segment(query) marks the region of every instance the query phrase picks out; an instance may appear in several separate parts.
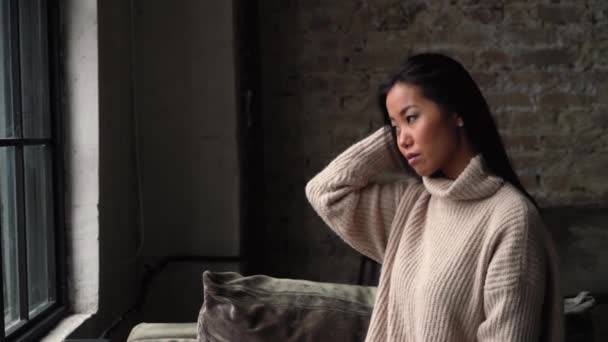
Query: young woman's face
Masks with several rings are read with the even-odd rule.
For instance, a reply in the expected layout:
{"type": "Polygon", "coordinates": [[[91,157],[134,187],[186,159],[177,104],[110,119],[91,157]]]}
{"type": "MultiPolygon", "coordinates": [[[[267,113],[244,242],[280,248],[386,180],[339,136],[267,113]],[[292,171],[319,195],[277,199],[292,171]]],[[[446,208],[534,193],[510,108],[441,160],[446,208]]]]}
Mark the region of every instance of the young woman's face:
{"type": "Polygon", "coordinates": [[[419,176],[429,176],[440,170],[446,175],[452,174],[454,179],[459,172],[454,170],[455,158],[459,151],[461,137],[458,125],[461,121],[456,114],[445,115],[436,103],[423,96],[419,87],[404,83],[398,82],[387,92],[386,105],[392,125],[396,129],[398,149],[419,176]],[[411,154],[419,154],[414,159],[411,154]]]}

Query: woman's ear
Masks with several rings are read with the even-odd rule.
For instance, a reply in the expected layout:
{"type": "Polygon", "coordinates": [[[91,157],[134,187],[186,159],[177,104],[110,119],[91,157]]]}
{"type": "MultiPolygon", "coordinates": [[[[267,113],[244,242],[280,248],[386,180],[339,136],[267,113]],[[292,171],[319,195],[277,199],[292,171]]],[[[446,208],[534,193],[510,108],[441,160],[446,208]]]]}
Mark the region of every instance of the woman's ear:
{"type": "Polygon", "coordinates": [[[461,127],[465,124],[464,123],[462,116],[461,117],[458,113],[454,112],[453,114],[453,118],[456,125],[456,126],[461,127]]]}

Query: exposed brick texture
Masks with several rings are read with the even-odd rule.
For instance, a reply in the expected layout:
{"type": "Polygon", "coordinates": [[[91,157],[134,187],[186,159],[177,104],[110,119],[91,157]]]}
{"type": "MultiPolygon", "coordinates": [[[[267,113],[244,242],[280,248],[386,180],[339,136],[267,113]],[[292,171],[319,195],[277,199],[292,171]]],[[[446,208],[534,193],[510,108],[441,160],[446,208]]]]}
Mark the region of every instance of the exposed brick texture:
{"type": "Polygon", "coordinates": [[[444,52],[461,61],[478,82],[491,107],[510,156],[523,183],[542,207],[593,205],[606,205],[608,201],[608,54],[608,1],[476,1],[472,0],[422,1],[356,0],[352,1],[294,0],[259,1],[265,143],[264,157],[266,190],[264,194],[267,273],[282,276],[344,282],[356,282],[360,257],[328,230],[305,200],[304,184],[339,153],[382,124],[376,105],[376,87],[389,71],[410,54],[425,51],[444,52]]]}

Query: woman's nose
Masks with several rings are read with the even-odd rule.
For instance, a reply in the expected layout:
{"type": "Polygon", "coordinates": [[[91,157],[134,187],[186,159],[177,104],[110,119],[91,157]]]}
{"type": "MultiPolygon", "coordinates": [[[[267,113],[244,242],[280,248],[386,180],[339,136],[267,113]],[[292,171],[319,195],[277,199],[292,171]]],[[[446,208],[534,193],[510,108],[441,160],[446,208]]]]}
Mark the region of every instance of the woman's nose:
{"type": "Polygon", "coordinates": [[[404,130],[398,130],[397,133],[397,141],[398,145],[404,148],[408,148],[411,144],[411,136],[404,130]]]}

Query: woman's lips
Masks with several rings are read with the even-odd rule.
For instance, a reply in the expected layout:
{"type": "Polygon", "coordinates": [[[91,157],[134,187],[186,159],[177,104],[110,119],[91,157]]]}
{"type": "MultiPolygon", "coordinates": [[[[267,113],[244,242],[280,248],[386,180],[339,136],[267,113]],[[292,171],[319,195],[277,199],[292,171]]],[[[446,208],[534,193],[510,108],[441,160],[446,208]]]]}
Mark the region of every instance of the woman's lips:
{"type": "Polygon", "coordinates": [[[419,161],[420,157],[420,155],[416,155],[414,156],[409,159],[408,158],[408,163],[411,165],[417,163],[419,161]]]}

